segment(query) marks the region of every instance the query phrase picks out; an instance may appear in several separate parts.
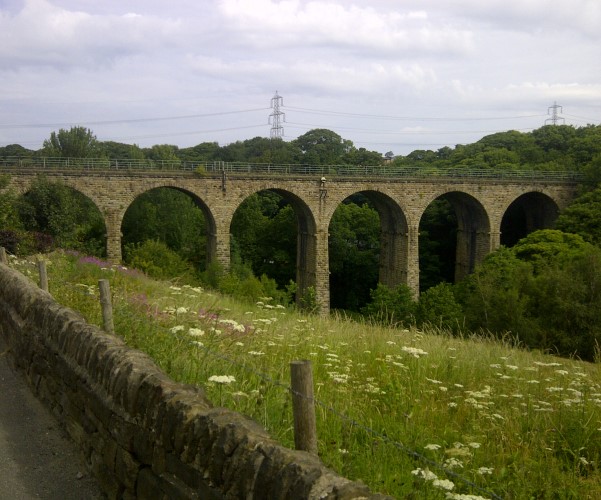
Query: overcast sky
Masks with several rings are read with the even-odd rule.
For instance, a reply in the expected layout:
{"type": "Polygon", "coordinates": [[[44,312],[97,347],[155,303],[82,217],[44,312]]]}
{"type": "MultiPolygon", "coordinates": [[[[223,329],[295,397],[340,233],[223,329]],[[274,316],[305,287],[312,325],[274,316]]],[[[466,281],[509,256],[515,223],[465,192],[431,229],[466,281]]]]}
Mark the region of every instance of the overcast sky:
{"type": "Polygon", "coordinates": [[[99,140],[111,140],[141,145],[170,144],[186,147],[213,140],[222,145],[258,136],[270,137],[271,100],[277,90],[283,98],[284,140],[291,140],[313,128],[328,128],[362,148],[404,155],[416,149],[432,149],[474,142],[491,133],[510,130],[531,131],[552,117],[550,106],[557,102],[559,122],[572,125],[601,124],[601,0],[77,0],[0,0],[0,146],[17,143],[38,150],[54,130],[79,125],[91,128],[99,140]]]}

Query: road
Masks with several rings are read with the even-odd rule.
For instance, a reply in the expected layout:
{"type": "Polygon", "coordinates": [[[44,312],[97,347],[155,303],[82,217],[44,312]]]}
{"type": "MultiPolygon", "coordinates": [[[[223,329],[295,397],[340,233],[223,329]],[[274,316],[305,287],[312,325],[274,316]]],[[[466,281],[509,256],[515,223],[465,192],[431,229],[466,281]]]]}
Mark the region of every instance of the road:
{"type": "Polygon", "coordinates": [[[10,368],[7,359],[6,346],[0,338],[0,500],[22,500],[37,499],[60,500],[96,500],[104,498],[95,480],[90,476],[82,459],[74,444],[60,428],[56,420],[41,402],[35,398],[21,375],[10,368]]]}

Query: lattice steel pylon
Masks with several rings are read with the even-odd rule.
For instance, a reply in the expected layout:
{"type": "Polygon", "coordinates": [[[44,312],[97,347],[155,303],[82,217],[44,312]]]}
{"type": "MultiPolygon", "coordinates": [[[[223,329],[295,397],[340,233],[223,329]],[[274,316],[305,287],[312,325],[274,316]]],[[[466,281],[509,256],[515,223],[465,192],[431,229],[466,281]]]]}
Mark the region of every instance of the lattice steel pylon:
{"type": "Polygon", "coordinates": [[[550,121],[552,125],[556,126],[560,120],[564,124],[566,120],[562,117],[558,116],[558,109],[561,113],[563,110],[562,106],[557,105],[557,104],[558,103],[554,102],[554,105],[549,107],[548,110],[548,114],[551,114],[551,118],[545,120],[545,126],[550,121]],[[552,109],[552,113],[550,113],[551,111],[552,109]]]}
{"type": "Polygon", "coordinates": [[[281,104],[283,106],[283,97],[278,95],[277,89],[274,96],[271,100],[271,107],[274,111],[269,115],[269,119],[268,123],[272,125],[270,132],[270,138],[282,138],[284,135],[284,130],[282,122],[285,122],[285,113],[279,110],[281,104]]]}

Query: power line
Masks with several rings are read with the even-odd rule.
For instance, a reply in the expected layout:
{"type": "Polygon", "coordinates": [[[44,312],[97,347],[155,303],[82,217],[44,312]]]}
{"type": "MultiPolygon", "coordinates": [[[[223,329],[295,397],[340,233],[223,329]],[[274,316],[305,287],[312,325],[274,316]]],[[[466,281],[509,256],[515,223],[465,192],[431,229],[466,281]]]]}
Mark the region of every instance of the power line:
{"type": "Polygon", "coordinates": [[[470,118],[452,118],[430,117],[408,116],[381,115],[371,114],[364,114],[313,109],[285,106],[286,109],[305,113],[336,116],[345,116],[365,118],[373,118],[389,120],[414,121],[437,121],[441,122],[446,121],[450,122],[471,121],[511,120],[515,119],[538,118],[546,115],[537,114],[533,115],[501,116],[470,118]]]}
{"type": "Polygon", "coordinates": [[[260,111],[264,111],[271,108],[256,108],[254,109],[240,110],[201,114],[185,115],[162,117],[139,118],[127,119],[96,121],[92,121],[80,120],[71,122],[55,123],[27,124],[0,124],[0,128],[35,128],[58,127],[71,126],[75,124],[84,125],[105,125],[131,123],[138,123],[158,121],[165,121],[198,118],[208,117],[229,115],[241,113],[247,113],[260,111]]]}

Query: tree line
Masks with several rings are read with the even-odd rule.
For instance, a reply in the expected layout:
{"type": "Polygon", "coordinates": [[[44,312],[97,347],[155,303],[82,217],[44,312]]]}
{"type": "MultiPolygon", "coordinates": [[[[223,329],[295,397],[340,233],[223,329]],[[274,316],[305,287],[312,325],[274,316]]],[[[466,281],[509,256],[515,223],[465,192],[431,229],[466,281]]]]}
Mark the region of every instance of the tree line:
{"type": "MultiPolygon", "coordinates": [[[[358,192],[336,209],[330,227],[331,306],[351,316],[397,325],[430,324],[458,333],[481,331],[511,338],[527,346],[591,360],[596,358],[601,326],[601,126],[582,127],[546,126],[528,133],[512,131],[490,135],[473,144],[430,150],[419,150],[401,157],[358,148],[332,131],[317,128],[290,142],[259,137],[223,146],[206,142],[187,149],[165,144],[146,148],[118,143],[97,141],[91,130],[79,127],[52,133],[41,150],[31,151],[14,144],[0,149],[0,156],[41,156],[176,159],[184,161],[230,161],[323,164],[389,164],[420,170],[447,168],[483,168],[495,171],[518,169],[575,171],[584,174],[580,196],[561,214],[554,227],[533,233],[509,248],[503,247],[488,256],[475,272],[460,283],[453,283],[457,223],[453,208],[445,199],[434,200],[420,222],[420,297],[416,302],[404,284],[392,290],[378,283],[379,239],[380,225],[378,211],[358,192]]],[[[270,294],[283,302],[291,300],[295,289],[297,220],[293,208],[278,194],[268,191],[254,194],[242,203],[231,222],[232,273],[227,274],[206,262],[206,226],[203,213],[186,194],[170,189],[156,189],[139,196],[127,212],[122,226],[125,261],[157,277],[189,275],[247,299],[270,294]]],[[[16,197],[4,189],[8,179],[0,179],[0,243],[12,251],[31,253],[59,246],[97,255],[104,253],[104,227],[102,218],[90,201],[78,193],[40,177],[25,196],[16,197]]]]}

